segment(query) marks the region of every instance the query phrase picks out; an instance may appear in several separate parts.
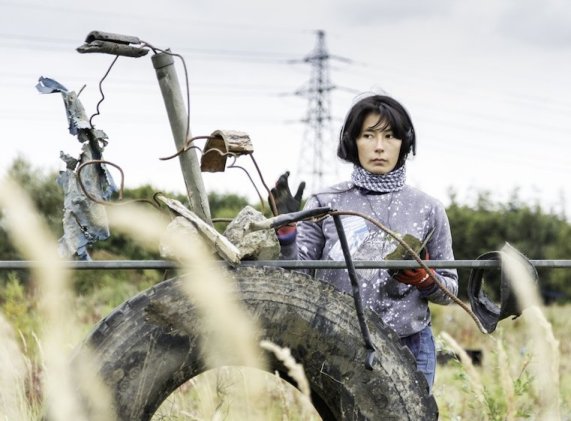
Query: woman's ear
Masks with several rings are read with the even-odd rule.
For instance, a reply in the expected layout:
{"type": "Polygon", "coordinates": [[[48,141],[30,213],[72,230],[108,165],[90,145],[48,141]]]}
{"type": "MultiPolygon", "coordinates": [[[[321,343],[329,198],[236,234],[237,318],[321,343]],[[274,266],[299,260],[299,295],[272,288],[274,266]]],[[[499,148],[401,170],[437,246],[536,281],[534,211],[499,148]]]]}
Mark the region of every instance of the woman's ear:
{"type": "Polygon", "coordinates": [[[408,155],[411,151],[412,152],[414,156],[416,154],[415,139],[414,130],[411,128],[409,128],[404,137],[404,144],[400,147],[404,147],[404,151],[400,151],[408,155]]]}

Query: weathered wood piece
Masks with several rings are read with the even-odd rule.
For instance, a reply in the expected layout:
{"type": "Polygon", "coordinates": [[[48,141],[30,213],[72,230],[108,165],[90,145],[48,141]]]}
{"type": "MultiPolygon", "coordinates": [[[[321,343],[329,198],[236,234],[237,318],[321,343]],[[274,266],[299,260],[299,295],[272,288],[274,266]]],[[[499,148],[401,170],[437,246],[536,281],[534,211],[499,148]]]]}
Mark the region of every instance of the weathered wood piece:
{"type": "Polygon", "coordinates": [[[238,264],[240,261],[240,250],[235,246],[225,237],[219,233],[210,225],[202,220],[198,215],[186,208],[183,204],[178,201],[158,194],[156,199],[166,204],[172,211],[191,222],[208,245],[224,260],[233,264],[238,264]]]}

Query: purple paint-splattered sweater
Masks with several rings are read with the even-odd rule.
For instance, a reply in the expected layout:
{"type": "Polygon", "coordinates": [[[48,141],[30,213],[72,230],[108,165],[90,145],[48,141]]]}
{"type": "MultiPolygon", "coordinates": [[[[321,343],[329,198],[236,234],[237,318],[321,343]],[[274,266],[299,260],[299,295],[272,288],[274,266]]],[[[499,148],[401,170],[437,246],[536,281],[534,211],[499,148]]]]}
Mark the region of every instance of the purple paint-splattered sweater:
{"type": "MultiPolygon", "coordinates": [[[[406,184],[400,191],[387,193],[375,193],[356,187],[350,182],[343,182],[307,199],[305,209],[327,206],[340,211],[347,210],[360,212],[378,220],[390,229],[403,235],[410,234],[421,240],[425,239],[430,231],[435,230],[426,246],[431,260],[453,260],[452,241],[448,219],[443,206],[439,201],[406,184]]],[[[435,285],[427,290],[420,292],[416,287],[403,284],[391,278],[386,269],[358,269],[357,273],[364,305],[380,315],[384,322],[403,337],[417,333],[430,323],[429,301],[440,304],[449,304],[451,300],[435,285]]],[[[302,222],[298,224],[296,239],[289,244],[282,244],[282,260],[344,260],[332,217],[318,222],[302,222]]],[[[381,260],[395,249],[399,243],[365,219],[354,216],[343,216],[342,221],[354,260],[381,260]]],[[[346,270],[332,269],[324,269],[316,271],[316,277],[329,283],[344,292],[351,293],[350,281],[346,270]]],[[[458,279],[456,270],[438,269],[437,273],[440,281],[453,293],[457,295],[458,279]]]]}

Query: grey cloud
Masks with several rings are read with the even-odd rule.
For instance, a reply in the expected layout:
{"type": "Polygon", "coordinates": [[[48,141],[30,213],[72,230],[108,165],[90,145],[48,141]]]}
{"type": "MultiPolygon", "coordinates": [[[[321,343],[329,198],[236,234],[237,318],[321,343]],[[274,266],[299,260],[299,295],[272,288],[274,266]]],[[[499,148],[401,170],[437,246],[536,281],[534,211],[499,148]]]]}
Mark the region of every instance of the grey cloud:
{"type": "Polygon", "coordinates": [[[512,2],[509,8],[505,10],[498,22],[499,26],[499,31],[505,36],[519,40],[519,41],[543,46],[556,47],[571,47],[571,3],[565,0],[522,0],[512,2]]]}
{"type": "Polygon", "coordinates": [[[340,1],[332,7],[336,9],[335,13],[343,16],[343,19],[353,24],[362,24],[366,25],[377,22],[401,22],[406,20],[447,14],[454,4],[453,0],[437,0],[433,1],[419,0],[403,0],[399,1],[391,0],[380,0],[376,1],[366,0],[354,0],[350,2],[344,1],[340,1]]]}

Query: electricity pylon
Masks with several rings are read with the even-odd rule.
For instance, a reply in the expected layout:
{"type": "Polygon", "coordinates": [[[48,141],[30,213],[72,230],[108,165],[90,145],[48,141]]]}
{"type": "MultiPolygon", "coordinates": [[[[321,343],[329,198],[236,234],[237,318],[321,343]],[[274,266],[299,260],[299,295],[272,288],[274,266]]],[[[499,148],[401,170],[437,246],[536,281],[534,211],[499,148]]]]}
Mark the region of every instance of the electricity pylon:
{"type": "Polygon", "coordinates": [[[335,159],[335,143],[333,139],[330,92],[337,88],[331,83],[329,61],[335,59],[349,62],[350,60],[329,54],[326,47],[324,30],[318,30],[316,46],[312,52],[300,61],[311,65],[311,76],[309,82],[294,94],[308,98],[308,106],[306,116],[302,121],[306,124],[306,131],[301,146],[298,172],[301,178],[305,179],[310,192],[314,192],[323,187],[328,177],[332,175],[332,171],[334,167],[334,162],[327,162],[335,159]]]}

